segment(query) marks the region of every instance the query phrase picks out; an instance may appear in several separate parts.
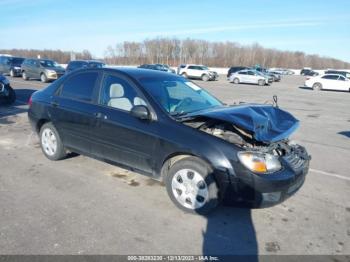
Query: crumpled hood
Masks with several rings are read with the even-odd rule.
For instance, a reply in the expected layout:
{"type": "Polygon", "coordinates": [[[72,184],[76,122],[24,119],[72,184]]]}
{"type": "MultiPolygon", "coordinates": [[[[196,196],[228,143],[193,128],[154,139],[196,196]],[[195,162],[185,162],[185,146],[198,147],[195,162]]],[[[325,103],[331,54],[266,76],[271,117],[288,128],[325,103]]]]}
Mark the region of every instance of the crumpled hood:
{"type": "Polygon", "coordinates": [[[192,113],[186,116],[193,117],[201,116],[224,121],[231,123],[252,133],[255,140],[268,143],[279,141],[288,138],[299,126],[299,121],[289,113],[276,107],[269,105],[247,104],[249,105],[243,105],[228,107],[223,107],[200,111],[192,113]]]}

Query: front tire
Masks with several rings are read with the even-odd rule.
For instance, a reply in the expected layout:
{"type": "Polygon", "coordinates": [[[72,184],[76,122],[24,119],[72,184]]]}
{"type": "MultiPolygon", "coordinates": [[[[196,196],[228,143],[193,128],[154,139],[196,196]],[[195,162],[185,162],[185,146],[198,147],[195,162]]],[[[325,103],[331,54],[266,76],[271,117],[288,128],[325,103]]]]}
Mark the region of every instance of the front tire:
{"type": "Polygon", "coordinates": [[[23,80],[28,81],[26,80],[30,80],[29,79],[25,71],[24,72],[23,70],[22,75],[23,80]]]}
{"type": "Polygon", "coordinates": [[[209,81],[209,76],[205,74],[203,75],[202,76],[202,81],[206,81],[205,82],[209,81]]]}
{"type": "Polygon", "coordinates": [[[181,76],[187,79],[188,77],[189,76],[185,73],[182,73],[181,76]]]}
{"type": "Polygon", "coordinates": [[[51,122],[44,124],[40,130],[40,143],[42,151],[47,158],[53,161],[55,161],[63,159],[67,155],[65,149],[58,133],[56,129],[51,122]]]}
{"type": "Polygon", "coordinates": [[[170,169],[168,174],[165,179],[165,181],[167,192],[170,198],[175,205],[182,210],[189,213],[206,214],[213,210],[219,203],[219,188],[213,177],[213,171],[206,162],[196,157],[188,157],[176,162],[170,169]]]}
{"type": "Polygon", "coordinates": [[[259,80],[258,83],[259,86],[265,86],[266,82],[265,80],[259,80]]]}
{"type": "Polygon", "coordinates": [[[312,87],[313,89],[314,90],[318,91],[322,90],[322,84],[320,83],[315,83],[315,85],[314,83],[312,87]]]}

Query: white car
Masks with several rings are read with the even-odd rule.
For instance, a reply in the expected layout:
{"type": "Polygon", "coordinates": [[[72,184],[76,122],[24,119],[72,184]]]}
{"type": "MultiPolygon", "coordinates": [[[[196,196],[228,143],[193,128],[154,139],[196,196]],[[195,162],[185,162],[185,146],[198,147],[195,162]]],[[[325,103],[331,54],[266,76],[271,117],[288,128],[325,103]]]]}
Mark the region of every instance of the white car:
{"type": "Polygon", "coordinates": [[[273,78],[269,76],[255,70],[241,70],[237,72],[232,74],[229,78],[229,82],[237,84],[242,83],[258,84],[259,86],[263,86],[265,85],[273,82],[273,78]]]}
{"type": "Polygon", "coordinates": [[[349,91],[350,93],[350,80],[347,78],[341,75],[337,74],[327,74],[325,75],[308,78],[306,80],[304,85],[315,90],[330,90],[349,91]]]}
{"type": "Polygon", "coordinates": [[[180,65],[178,69],[178,74],[181,75],[186,78],[201,79],[204,81],[214,80],[218,79],[218,75],[217,72],[213,71],[211,71],[208,67],[201,65],[195,65],[189,64],[187,65],[180,65]]]}

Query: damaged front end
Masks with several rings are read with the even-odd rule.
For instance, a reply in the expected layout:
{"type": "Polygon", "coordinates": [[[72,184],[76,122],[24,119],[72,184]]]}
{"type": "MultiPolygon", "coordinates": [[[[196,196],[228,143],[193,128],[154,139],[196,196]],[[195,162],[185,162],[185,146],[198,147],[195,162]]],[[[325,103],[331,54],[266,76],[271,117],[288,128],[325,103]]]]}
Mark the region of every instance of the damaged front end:
{"type": "Polygon", "coordinates": [[[196,129],[226,141],[238,147],[237,158],[240,161],[233,162],[235,191],[244,194],[242,198],[252,200],[260,206],[269,206],[278,203],[282,201],[297,191],[303,183],[304,179],[309,167],[309,162],[311,158],[304,147],[290,142],[288,137],[299,127],[299,121],[295,119],[292,115],[276,107],[263,105],[246,105],[242,106],[230,107],[221,108],[190,115],[183,123],[196,129]]]}

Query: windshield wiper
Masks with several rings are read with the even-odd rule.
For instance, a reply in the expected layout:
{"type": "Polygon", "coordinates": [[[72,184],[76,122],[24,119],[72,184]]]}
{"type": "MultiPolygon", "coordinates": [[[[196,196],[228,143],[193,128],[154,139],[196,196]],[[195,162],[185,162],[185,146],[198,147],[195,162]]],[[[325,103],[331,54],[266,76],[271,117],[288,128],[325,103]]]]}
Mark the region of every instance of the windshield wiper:
{"type": "Polygon", "coordinates": [[[171,112],[170,115],[177,118],[178,117],[182,117],[188,114],[187,112],[182,111],[180,112],[171,112]]]}

